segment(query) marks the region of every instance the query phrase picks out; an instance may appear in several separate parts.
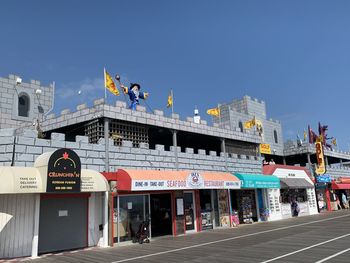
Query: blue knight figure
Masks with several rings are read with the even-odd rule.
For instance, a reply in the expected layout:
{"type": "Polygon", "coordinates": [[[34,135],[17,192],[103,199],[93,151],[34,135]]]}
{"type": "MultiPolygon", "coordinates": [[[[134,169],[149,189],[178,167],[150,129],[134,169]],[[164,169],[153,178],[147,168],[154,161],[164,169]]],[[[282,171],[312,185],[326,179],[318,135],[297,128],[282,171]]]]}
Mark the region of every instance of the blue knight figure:
{"type": "Polygon", "coordinates": [[[141,92],[140,90],[141,88],[139,84],[135,83],[131,83],[130,86],[130,88],[123,86],[121,86],[125,94],[128,94],[130,99],[131,103],[129,108],[132,110],[136,110],[136,105],[139,105],[139,99],[147,99],[147,98],[149,94],[146,92],[141,92]]]}

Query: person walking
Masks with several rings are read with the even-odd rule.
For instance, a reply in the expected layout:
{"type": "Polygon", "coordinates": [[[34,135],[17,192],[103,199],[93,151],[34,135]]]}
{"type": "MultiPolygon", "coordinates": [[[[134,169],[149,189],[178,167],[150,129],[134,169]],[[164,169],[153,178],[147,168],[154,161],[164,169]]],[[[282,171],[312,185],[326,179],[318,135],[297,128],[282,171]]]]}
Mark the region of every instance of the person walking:
{"type": "Polygon", "coordinates": [[[298,202],[294,199],[293,200],[291,204],[292,212],[292,216],[297,217],[299,215],[300,209],[298,202]]]}
{"type": "Polygon", "coordinates": [[[339,210],[342,210],[342,205],[341,207],[340,201],[338,195],[336,195],[336,199],[337,207],[339,210]]]}
{"type": "Polygon", "coordinates": [[[344,207],[344,209],[349,209],[349,206],[347,198],[345,194],[343,192],[342,195],[342,203],[344,207]]]}

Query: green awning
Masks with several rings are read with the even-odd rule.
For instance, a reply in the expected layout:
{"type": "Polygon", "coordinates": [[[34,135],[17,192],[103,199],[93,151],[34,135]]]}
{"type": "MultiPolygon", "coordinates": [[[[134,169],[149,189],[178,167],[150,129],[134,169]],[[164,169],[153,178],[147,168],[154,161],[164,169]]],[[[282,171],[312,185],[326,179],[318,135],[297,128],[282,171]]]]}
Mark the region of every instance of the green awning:
{"type": "Polygon", "coordinates": [[[275,188],[279,189],[280,187],[280,180],[276,176],[270,175],[254,174],[250,174],[234,173],[235,176],[241,180],[241,188],[275,188]]]}

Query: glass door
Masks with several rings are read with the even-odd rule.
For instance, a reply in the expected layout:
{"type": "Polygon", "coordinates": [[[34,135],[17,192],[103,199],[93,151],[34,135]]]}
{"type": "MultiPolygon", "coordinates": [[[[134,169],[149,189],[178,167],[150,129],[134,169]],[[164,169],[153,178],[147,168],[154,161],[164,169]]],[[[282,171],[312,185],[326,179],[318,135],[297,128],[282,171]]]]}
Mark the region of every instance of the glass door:
{"type": "MultiPolygon", "coordinates": [[[[140,228],[140,225],[145,221],[149,221],[150,216],[149,209],[149,195],[126,195],[124,196],[119,196],[117,203],[117,207],[119,207],[119,214],[117,209],[115,209],[114,220],[114,231],[118,233],[118,238],[113,240],[120,242],[133,240],[140,228]]],[[[114,233],[114,237],[116,237],[116,233],[114,233]]]]}
{"type": "Polygon", "coordinates": [[[184,206],[185,218],[185,222],[186,232],[191,232],[191,231],[195,232],[196,230],[196,221],[195,212],[194,193],[192,192],[184,192],[184,206]]]}

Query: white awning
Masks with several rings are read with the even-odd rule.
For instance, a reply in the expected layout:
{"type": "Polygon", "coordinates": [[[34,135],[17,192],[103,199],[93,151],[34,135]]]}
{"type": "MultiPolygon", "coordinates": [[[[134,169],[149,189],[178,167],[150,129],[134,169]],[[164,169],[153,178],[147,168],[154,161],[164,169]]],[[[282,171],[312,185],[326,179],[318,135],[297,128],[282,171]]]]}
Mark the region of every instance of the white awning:
{"type": "Polygon", "coordinates": [[[25,167],[0,167],[0,194],[25,193],[44,193],[46,190],[46,179],[44,184],[42,176],[37,168],[25,167]]]}
{"type": "MultiPolygon", "coordinates": [[[[45,168],[45,161],[49,155],[47,153],[43,156],[36,159],[40,161],[40,166],[37,161],[36,164],[39,167],[0,167],[0,194],[10,194],[33,193],[46,193],[47,177],[47,164],[45,168]]],[[[109,188],[108,183],[104,176],[100,173],[96,171],[87,169],[81,169],[81,192],[101,192],[108,191],[109,188]]]]}

